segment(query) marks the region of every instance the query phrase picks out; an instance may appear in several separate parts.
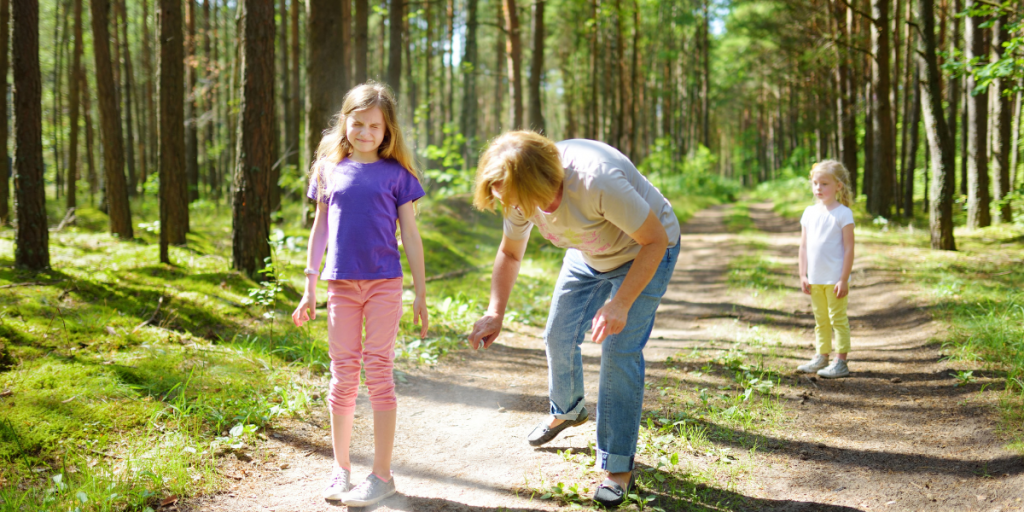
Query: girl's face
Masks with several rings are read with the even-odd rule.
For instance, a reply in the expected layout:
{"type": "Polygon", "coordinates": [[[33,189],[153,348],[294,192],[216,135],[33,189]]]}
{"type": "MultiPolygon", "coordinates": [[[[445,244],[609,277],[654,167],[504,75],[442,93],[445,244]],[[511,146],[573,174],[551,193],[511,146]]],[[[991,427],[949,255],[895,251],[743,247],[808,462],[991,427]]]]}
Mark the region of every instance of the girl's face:
{"type": "Polygon", "coordinates": [[[386,131],[383,113],[378,107],[374,106],[364,110],[352,112],[346,119],[346,137],[353,148],[353,159],[367,163],[375,161],[379,158],[377,151],[384,138],[386,131]]]}
{"type": "Polygon", "coordinates": [[[816,199],[827,206],[830,206],[836,202],[836,198],[839,191],[842,186],[831,174],[825,173],[817,173],[811,178],[812,190],[816,199]]]}

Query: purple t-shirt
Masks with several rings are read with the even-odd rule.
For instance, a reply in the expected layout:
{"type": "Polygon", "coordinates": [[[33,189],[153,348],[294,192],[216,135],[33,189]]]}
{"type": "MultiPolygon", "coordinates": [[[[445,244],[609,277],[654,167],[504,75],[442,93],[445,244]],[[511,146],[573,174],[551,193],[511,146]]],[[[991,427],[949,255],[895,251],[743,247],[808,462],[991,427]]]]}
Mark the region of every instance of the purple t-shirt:
{"type": "MultiPolygon", "coordinates": [[[[370,164],[364,164],[346,158],[326,172],[327,191],[322,202],[328,205],[328,222],[329,232],[327,258],[321,276],[323,280],[370,280],[403,277],[396,235],[399,205],[422,198],[425,194],[420,182],[407,170],[394,159],[382,159],[370,164]]],[[[317,183],[311,182],[306,195],[314,201],[318,199],[317,183]]]]}

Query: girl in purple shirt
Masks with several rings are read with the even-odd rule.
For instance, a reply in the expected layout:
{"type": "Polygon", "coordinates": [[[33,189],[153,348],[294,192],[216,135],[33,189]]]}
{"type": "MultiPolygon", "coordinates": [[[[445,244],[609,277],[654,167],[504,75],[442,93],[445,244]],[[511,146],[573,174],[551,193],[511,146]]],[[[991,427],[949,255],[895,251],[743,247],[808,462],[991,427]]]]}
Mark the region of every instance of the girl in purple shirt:
{"type": "Polygon", "coordinates": [[[402,271],[395,231],[397,221],[414,283],[413,323],[421,323],[421,337],[426,335],[428,326],[423,249],[415,218],[414,201],[424,196],[409,149],[404,143],[396,115],[396,103],[387,87],[370,81],[349,91],[334,125],[322,138],[311,170],[307,196],[318,203],[308,247],[305,292],[291,318],[298,327],[315,316],[317,277],[328,280],[328,338],[332,377],[330,388],[331,428],[335,465],[322,496],[329,500],[341,500],[346,506],[365,507],[397,492],[390,468],[394,443],[397,404],[393,379],[394,345],[402,312],[402,271]],[[364,365],[374,420],[374,460],[372,472],[362,483],[350,490],[351,465],[349,451],[361,361],[364,365]],[[327,259],[322,272],[318,271],[326,247],[327,259]],[[366,336],[362,337],[364,321],[366,336]]]}

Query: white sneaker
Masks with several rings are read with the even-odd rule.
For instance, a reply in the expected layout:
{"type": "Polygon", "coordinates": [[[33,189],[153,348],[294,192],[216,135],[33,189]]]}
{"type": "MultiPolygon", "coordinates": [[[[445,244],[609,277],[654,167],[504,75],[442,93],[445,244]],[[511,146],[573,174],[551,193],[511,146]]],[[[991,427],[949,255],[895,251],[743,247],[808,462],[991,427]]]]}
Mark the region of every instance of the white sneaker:
{"type": "Polygon", "coordinates": [[[829,379],[846,377],[850,375],[846,360],[837,359],[829,366],[817,372],[818,376],[829,379]]]}
{"type": "Polygon", "coordinates": [[[395,480],[393,476],[388,482],[381,481],[375,474],[371,473],[365,480],[354,488],[344,496],[342,503],[349,507],[365,507],[376,503],[396,493],[395,480]]]}
{"type": "Polygon", "coordinates": [[[828,355],[824,354],[816,354],[808,363],[798,366],[798,370],[801,372],[810,373],[814,373],[828,366],[829,360],[828,355]]]}
{"type": "Polygon", "coordinates": [[[328,480],[327,485],[322,494],[323,498],[327,500],[341,500],[350,488],[350,472],[342,468],[335,466],[332,475],[328,480]]]}

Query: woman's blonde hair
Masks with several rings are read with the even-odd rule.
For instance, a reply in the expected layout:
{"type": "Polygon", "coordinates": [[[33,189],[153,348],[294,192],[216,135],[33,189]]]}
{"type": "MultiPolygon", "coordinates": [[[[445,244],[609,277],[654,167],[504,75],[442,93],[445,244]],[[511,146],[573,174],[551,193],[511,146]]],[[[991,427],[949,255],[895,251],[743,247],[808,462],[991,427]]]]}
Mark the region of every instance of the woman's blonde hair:
{"type": "Polygon", "coordinates": [[[352,113],[376,107],[381,110],[385,125],[385,132],[377,153],[381,159],[394,159],[419,180],[413,154],[405,143],[397,118],[397,105],[391,90],[386,86],[372,80],[351,89],[345,96],[341,110],[335,116],[331,126],[325,133],[317,148],[314,163],[310,166],[309,181],[317,184],[318,200],[322,202],[327,193],[328,175],[325,171],[353,153],[353,147],[346,137],[347,119],[352,113]],[[322,175],[324,179],[318,179],[322,175]]]}
{"type": "Polygon", "coordinates": [[[822,174],[828,174],[833,176],[841,186],[837,192],[837,200],[845,206],[852,207],[854,201],[854,197],[849,172],[841,162],[829,159],[814,164],[809,174],[809,178],[813,179],[815,175],[822,174]]]}
{"type": "Polygon", "coordinates": [[[564,170],[557,147],[553,141],[533,131],[512,131],[501,135],[491,143],[480,159],[475,180],[474,206],[481,210],[494,209],[496,198],[492,189],[499,188],[501,208],[506,217],[515,206],[529,218],[537,209],[546,207],[553,201],[564,178],[564,170]]]}

